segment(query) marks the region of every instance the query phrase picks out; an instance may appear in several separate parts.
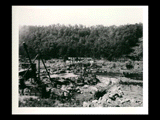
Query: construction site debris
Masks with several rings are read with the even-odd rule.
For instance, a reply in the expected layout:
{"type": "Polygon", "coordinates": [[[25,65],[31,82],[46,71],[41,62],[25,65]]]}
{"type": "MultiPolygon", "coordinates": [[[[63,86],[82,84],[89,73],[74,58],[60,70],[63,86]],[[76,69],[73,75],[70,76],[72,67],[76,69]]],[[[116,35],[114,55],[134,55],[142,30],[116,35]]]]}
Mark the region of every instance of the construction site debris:
{"type": "MultiPolygon", "coordinates": [[[[35,95],[39,96],[39,100],[40,102],[41,100],[40,99],[50,99],[54,101],[58,101],[60,102],[55,102],[54,105],[59,104],[56,106],[64,106],[69,104],[73,102],[78,105],[82,107],[82,106],[87,107],[97,107],[116,106],[116,107],[120,106],[124,106],[132,104],[134,104],[134,106],[143,105],[142,99],[138,99],[134,100],[133,98],[128,98],[126,97],[128,93],[124,94],[126,91],[120,86],[126,85],[125,82],[135,82],[139,83],[139,81],[134,80],[134,81],[124,77],[105,77],[107,76],[104,76],[109,74],[111,69],[108,69],[106,63],[100,64],[94,64],[96,63],[88,64],[89,63],[83,64],[82,62],[76,63],[68,63],[62,64],[62,61],[56,60],[55,61],[45,62],[49,65],[46,65],[47,69],[50,74],[50,79],[46,71],[44,68],[40,69],[40,84],[37,84],[37,82],[34,86],[33,83],[35,83],[30,80],[24,80],[20,77],[20,90],[22,90],[21,95],[26,96],[35,95]],[[122,79],[124,78],[128,80],[122,79]],[[53,63],[55,64],[50,64],[53,63]]],[[[112,67],[112,71],[119,65],[115,64],[116,63],[109,65],[112,67]]],[[[134,87],[129,84],[132,87],[127,90],[134,92],[134,87]]],[[[117,68],[116,73],[118,70],[117,68]]]]}

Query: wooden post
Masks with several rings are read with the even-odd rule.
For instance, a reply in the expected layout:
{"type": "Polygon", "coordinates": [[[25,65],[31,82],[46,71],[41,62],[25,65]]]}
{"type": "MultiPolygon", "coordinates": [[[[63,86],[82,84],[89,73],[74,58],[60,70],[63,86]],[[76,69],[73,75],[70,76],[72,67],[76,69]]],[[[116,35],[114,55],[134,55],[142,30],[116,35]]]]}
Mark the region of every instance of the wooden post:
{"type": "Polygon", "coordinates": [[[38,57],[38,79],[40,82],[40,54],[38,57]]]}
{"type": "Polygon", "coordinates": [[[36,70],[35,70],[30,57],[29,54],[28,50],[27,49],[27,44],[26,46],[25,42],[23,42],[23,45],[29,59],[29,61],[31,65],[32,70],[35,82],[36,80],[37,82],[36,74],[36,70]]]}
{"type": "MultiPolygon", "coordinates": [[[[23,77],[24,77],[31,67],[31,64],[25,73],[24,73],[23,77]]],[[[33,61],[33,64],[38,56],[38,54],[37,54],[33,61]]]]}
{"type": "Polygon", "coordinates": [[[50,77],[50,75],[44,62],[40,54],[40,59],[41,59],[44,66],[49,77],[49,80],[51,80],[50,77]]]}

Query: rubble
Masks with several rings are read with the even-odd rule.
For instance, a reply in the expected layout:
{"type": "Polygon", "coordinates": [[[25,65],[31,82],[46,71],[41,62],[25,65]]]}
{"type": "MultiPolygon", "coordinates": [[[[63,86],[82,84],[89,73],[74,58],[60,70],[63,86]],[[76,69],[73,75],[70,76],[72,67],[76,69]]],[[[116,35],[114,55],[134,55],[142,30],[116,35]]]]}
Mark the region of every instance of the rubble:
{"type": "Polygon", "coordinates": [[[94,107],[98,107],[111,106],[117,106],[117,107],[121,105],[119,104],[123,104],[127,102],[131,102],[129,101],[131,100],[123,98],[124,93],[123,92],[120,87],[119,87],[115,85],[114,86],[109,89],[111,90],[107,90],[109,91],[101,97],[98,98],[100,99],[89,101],[90,102],[85,102],[83,103],[83,107],[90,107],[90,106],[94,107]]]}
{"type": "Polygon", "coordinates": [[[121,102],[121,104],[123,104],[127,102],[131,102],[131,100],[127,99],[123,99],[121,102]]]}
{"type": "Polygon", "coordinates": [[[91,104],[87,102],[83,102],[83,107],[91,107],[91,104]]]}
{"type": "MultiPolygon", "coordinates": [[[[135,106],[142,105],[142,104],[141,100],[135,100],[126,98],[124,92],[121,87],[120,85],[125,85],[125,83],[128,79],[126,81],[122,79],[122,77],[115,78],[111,77],[103,77],[95,74],[98,72],[102,72],[99,70],[103,70],[93,64],[93,65],[85,67],[83,66],[81,67],[79,63],[77,64],[69,64],[65,66],[60,64],[61,62],[57,65],[55,60],[55,65],[48,65],[54,67],[49,69],[51,79],[49,79],[44,70],[41,70],[41,78],[42,85],[46,84],[46,86],[43,90],[47,97],[42,97],[48,99],[60,101],[58,107],[61,103],[63,100],[63,104],[70,104],[66,102],[69,101],[74,101],[75,99],[75,103],[77,102],[78,104],[84,107],[103,107],[112,106],[110,107],[117,106],[126,106],[124,105],[129,104],[133,103],[135,106]],[[77,98],[75,97],[78,96],[77,98]]],[[[33,94],[31,95],[34,95],[33,90],[27,92],[27,89],[25,89],[24,94],[26,95],[30,95],[31,91],[33,94]]],[[[104,69],[103,73],[108,74],[108,70],[104,69]]],[[[37,91],[41,94],[42,94],[42,89],[41,91],[37,91]]],[[[133,81],[129,81],[131,82],[135,82],[135,80],[133,81]]],[[[25,83],[28,85],[26,80],[25,83]]],[[[133,87],[133,91],[134,93],[134,89],[133,87]]]]}

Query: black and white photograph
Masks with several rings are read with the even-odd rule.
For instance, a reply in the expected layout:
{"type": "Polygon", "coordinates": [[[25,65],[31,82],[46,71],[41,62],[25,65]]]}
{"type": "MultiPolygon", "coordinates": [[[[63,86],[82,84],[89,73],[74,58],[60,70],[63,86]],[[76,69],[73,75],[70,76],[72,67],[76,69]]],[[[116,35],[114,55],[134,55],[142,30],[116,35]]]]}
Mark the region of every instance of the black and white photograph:
{"type": "Polygon", "coordinates": [[[148,6],[66,6],[16,6],[12,6],[12,114],[93,114],[148,114],[148,6]]]}

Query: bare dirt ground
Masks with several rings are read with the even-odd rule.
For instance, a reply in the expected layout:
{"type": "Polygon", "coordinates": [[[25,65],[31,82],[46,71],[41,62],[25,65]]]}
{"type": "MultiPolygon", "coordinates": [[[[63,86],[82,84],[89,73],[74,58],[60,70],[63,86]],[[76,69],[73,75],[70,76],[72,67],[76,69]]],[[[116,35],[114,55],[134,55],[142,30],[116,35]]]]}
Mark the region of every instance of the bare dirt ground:
{"type": "MultiPolygon", "coordinates": [[[[113,74],[112,76],[108,76],[96,75],[96,76],[99,80],[98,84],[92,85],[87,85],[87,84],[80,86],[74,86],[74,89],[79,90],[79,92],[74,92],[71,98],[67,99],[63,97],[49,98],[42,98],[38,96],[19,96],[19,107],[142,107],[143,105],[143,81],[135,80],[129,78],[117,76],[114,76],[114,73],[118,73],[121,74],[121,71],[126,70],[125,63],[117,62],[116,62],[97,61],[97,65],[99,65],[108,72],[112,72],[113,74]]],[[[46,62],[47,69],[48,68],[54,71],[50,72],[60,71],[65,68],[66,68],[67,65],[61,60],[56,60],[57,62],[52,63],[46,62]]],[[[71,69],[71,73],[65,73],[65,75],[57,74],[53,74],[50,76],[55,77],[63,77],[65,78],[69,76],[67,75],[73,75],[71,76],[76,77],[78,76],[72,73],[72,72],[79,68],[75,68],[71,69]]],[[[138,71],[143,72],[143,62],[135,62],[135,68],[128,71],[138,71]]],[[[71,85],[66,85],[68,86],[64,86],[60,88],[55,88],[56,92],[63,91],[64,88],[71,87],[71,85]]],[[[41,63],[42,73],[44,70],[41,63]]]]}

